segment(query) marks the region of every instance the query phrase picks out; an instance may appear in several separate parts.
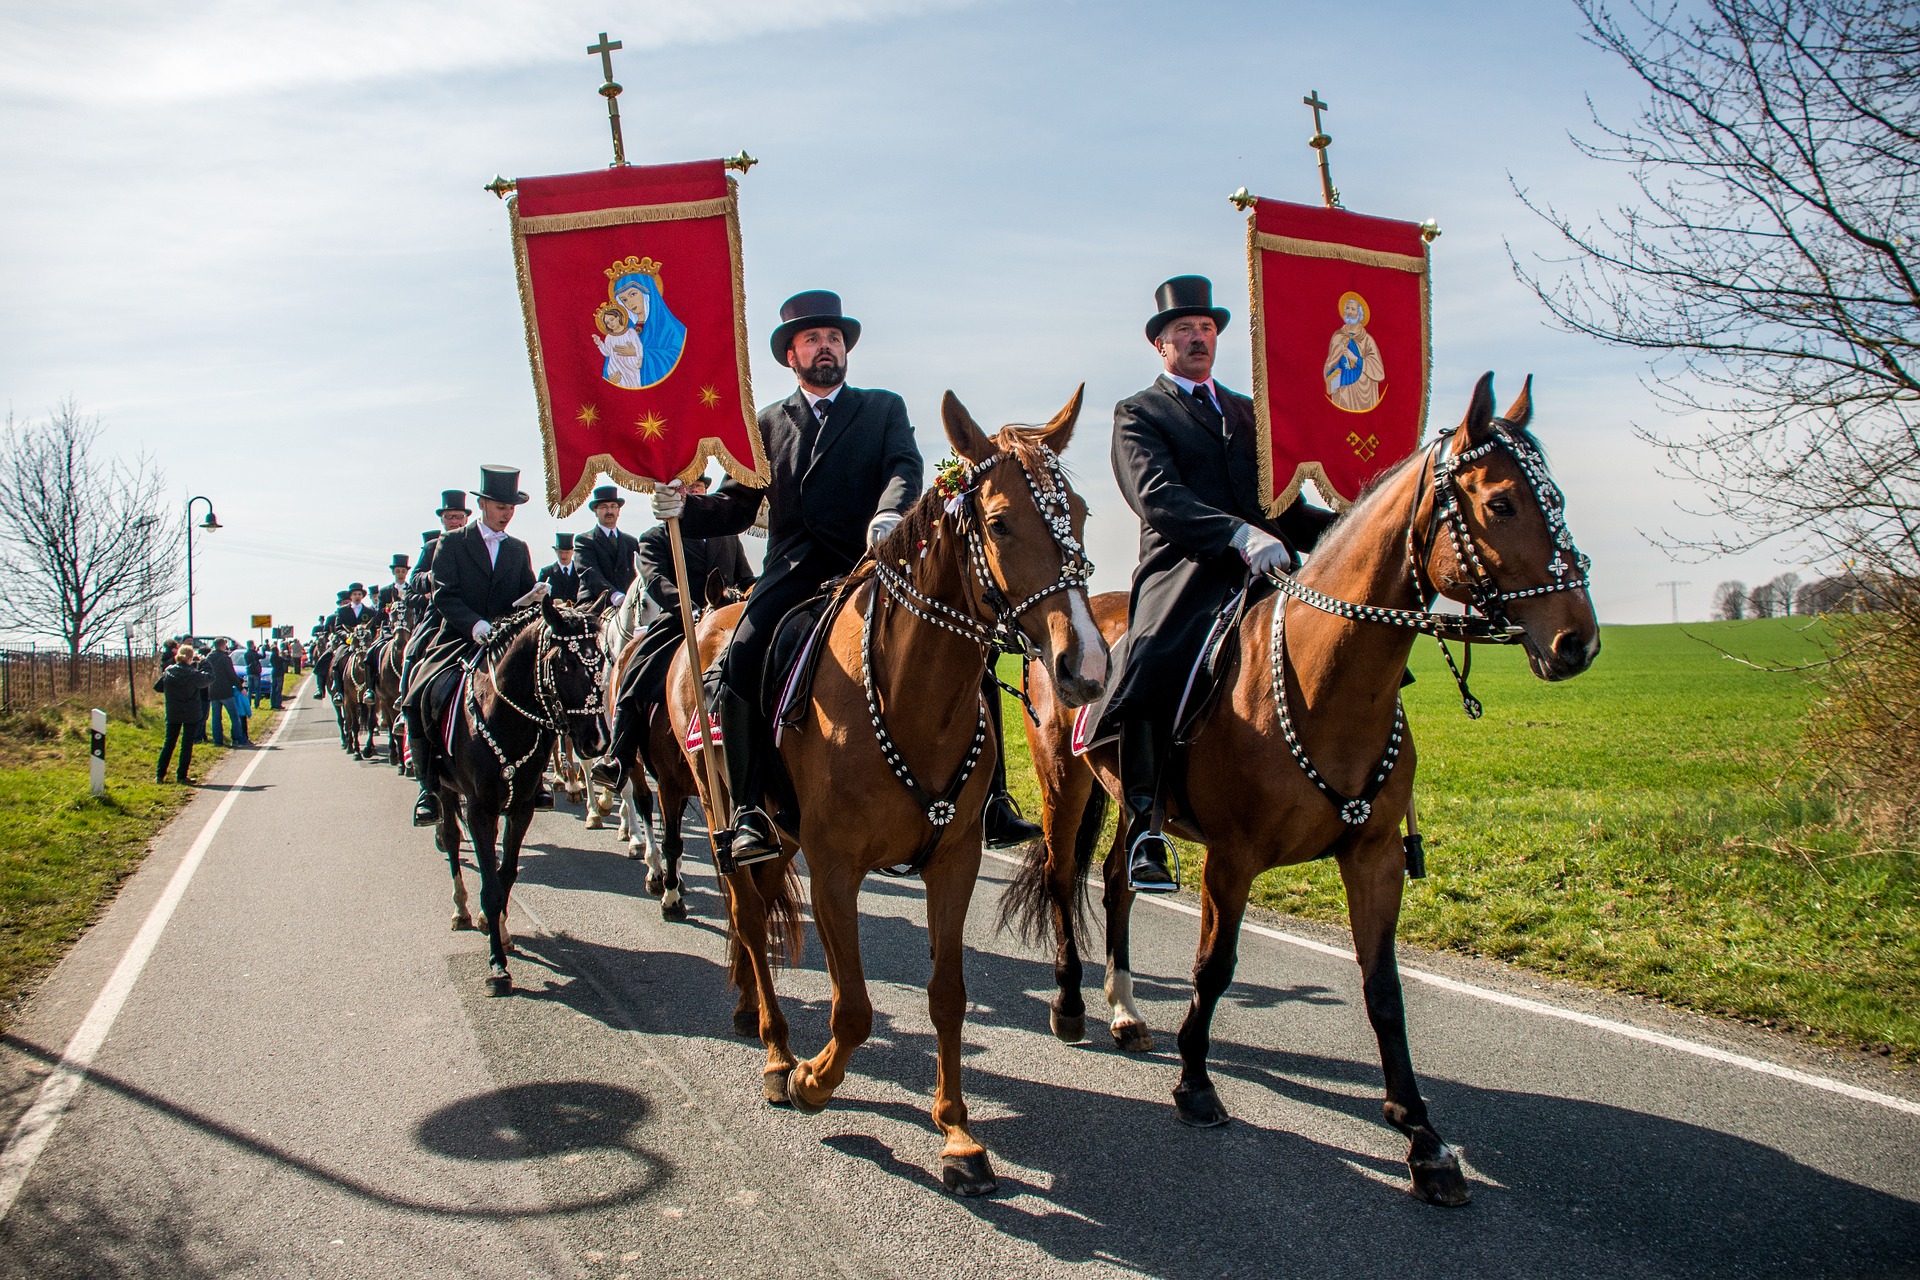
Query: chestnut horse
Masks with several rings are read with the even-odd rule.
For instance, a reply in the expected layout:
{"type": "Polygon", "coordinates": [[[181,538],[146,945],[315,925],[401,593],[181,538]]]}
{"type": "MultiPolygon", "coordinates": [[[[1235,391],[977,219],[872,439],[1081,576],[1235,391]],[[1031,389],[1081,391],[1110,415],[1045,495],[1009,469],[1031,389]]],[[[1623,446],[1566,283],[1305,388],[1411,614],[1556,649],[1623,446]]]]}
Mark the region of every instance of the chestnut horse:
{"type": "Polygon", "coordinates": [[[343,747],[357,759],[372,759],[374,751],[374,739],[378,724],[376,679],[373,667],[373,652],[376,641],[373,626],[365,624],[347,633],[341,653],[337,660],[341,693],[339,707],[343,733],[343,747]]]}
{"type": "MultiPolygon", "coordinates": [[[[961,1031],[966,1002],[962,965],[963,929],[982,854],[982,817],[997,747],[980,691],[990,646],[1015,646],[1046,661],[1060,700],[1085,704],[1103,690],[1108,654],[1088,611],[1085,582],[1091,567],[1081,547],[1086,505],[1069,487],[1056,459],[1069,442],[1082,400],[1080,391],[1044,428],[1006,427],[990,440],[950,392],[943,401],[943,425],[958,458],[839,589],[843,605],[830,623],[804,713],[781,731],[778,749],[799,800],[798,830],[781,830],[785,855],[734,873],[726,878],[734,936],[746,955],[760,1034],[768,1050],[762,1085],[767,1100],[813,1114],[826,1106],[844,1078],[850,1054],[871,1034],[872,1008],[860,957],[858,894],[865,876],[877,870],[919,875],[924,883],[932,967],[927,997],[938,1046],[933,1121],[944,1135],[940,1175],[949,1192],[977,1196],[996,1187],[986,1151],[970,1132],[960,1085],[961,1031]],[[815,1058],[798,1062],[788,1048],[788,1026],[773,987],[769,921],[791,907],[791,858],[805,849],[815,916],[832,983],[831,1041],[815,1058]]],[[[669,701],[675,732],[685,739],[700,688],[683,657],[670,672],[669,701]]],[[[724,633],[717,626],[699,628],[703,668],[719,652],[724,633]]],[[[725,798],[702,795],[709,815],[729,812],[725,798]]]]}
{"type": "MultiPolygon", "coordinates": [[[[1366,1006],[1385,1070],[1385,1119],[1410,1139],[1409,1165],[1416,1194],[1437,1205],[1463,1205],[1470,1196],[1459,1161],[1431,1122],[1411,1064],[1394,939],[1408,863],[1399,827],[1409,812],[1416,762],[1398,694],[1416,634],[1522,644],[1537,677],[1561,681],[1587,669],[1599,649],[1597,624],[1586,588],[1586,564],[1565,530],[1560,495],[1530,434],[1530,383],[1502,420],[1493,418],[1492,374],[1481,378],[1464,422],[1390,471],[1330,530],[1300,575],[1254,597],[1229,642],[1214,708],[1188,746],[1184,785],[1169,787],[1168,826],[1206,849],[1193,999],[1178,1037],[1183,1069],[1173,1095],[1179,1120],[1203,1128],[1228,1121],[1207,1071],[1211,1017],[1234,971],[1238,935],[1253,878],[1267,869],[1333,855],[1344,883],[1366,1006]],[[1479,618],[1429,613],[1437,594],[1479,609],[1479,618]]],[[[1043,838],[1003,900],[1003,920],[1056,939],[1054,1032],[1069,1043],[1085,1035],[1079,952],[1081,884],[1111,796],[1122,794],[1114,746],[1074,755],[1072,704],[1034,677],[1028,683],[1041,722],[1027,731],[1043,797],[1043,838]]],[[[1116,836],[1105,863],[1109,1030],[1122,1049],[1153,1045],[1131,997],[1127,857],[1116,836]]],[[[1126,596],[1097,599],[1095,614],[1110,644],[1126,629],[1126,596]]]]}

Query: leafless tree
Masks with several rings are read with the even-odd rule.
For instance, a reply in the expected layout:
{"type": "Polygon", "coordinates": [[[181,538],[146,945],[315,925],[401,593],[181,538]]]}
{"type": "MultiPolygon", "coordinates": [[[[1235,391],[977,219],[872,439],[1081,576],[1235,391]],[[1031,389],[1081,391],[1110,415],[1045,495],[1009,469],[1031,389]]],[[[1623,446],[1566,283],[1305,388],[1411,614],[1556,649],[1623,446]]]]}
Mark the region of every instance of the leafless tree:
{"type": "Polygon", "coordinates": [[[1699,483],[1718,528],[1707,539],[1671,541],[1707,554],[1744,551],[1779,538],[1799,545],[1816,561],[1853,560],[1874,574],[1920,576],[1920,266],[1913,241],[1920,219],[1920,5],[1912,0],[1641,0],[1577,0],[1592,43],[1614,55],[1643,82],[1646,103],[1631,124],[1594,119],[1595,136],[1574,140],[1584,155],[1624,167],[1635,185],[1635,199],[1590,223],[1522,190],[1521,197],[1556,229],[1570,252],[1555,262],[1515,267],[1564,328],[1651,355],[1651,384],[1671,407],[1705,417],[1697,434],[1650,434],[1680,474],[1699,483]]]}
{"type": "Polygon", "coordinates": [[[1750,591],[1747,600],[1747,615],[1754,618],[1771,618],[1779,612],[1775,585],[1771,581],[1755,585],[1750,591]]]}
{"type": "Polygon", "coordinates": [[[1735,621],[1743,619],[1746,615],[1747,588],[1745,583],[1730,579],[1715,588],[1713,620],[1735,621]]]}
{"type": "Polygon", "coordinates": [[[103,428],[97,416],[83,415],[71,400],[55,408],[43,422],[17,424],[10,414],[0,432],[0,629],[19,635],[58,635],[71,655],[116,638],[127,624],[144,627],[157,617],[175,589],[181,523],[166,518],[164,475],[144,452],[128,463],[102,455],[99,446],[103,428]]]}
{"type": "Polygon", "coordinates": [[[1794,607],[1801,579],[1797,573],[1789,571],[1776,576],[1769,584],[1773,590],[1777,611],[1782,616],[1791,616],[1795,611],[1794,607]]]}

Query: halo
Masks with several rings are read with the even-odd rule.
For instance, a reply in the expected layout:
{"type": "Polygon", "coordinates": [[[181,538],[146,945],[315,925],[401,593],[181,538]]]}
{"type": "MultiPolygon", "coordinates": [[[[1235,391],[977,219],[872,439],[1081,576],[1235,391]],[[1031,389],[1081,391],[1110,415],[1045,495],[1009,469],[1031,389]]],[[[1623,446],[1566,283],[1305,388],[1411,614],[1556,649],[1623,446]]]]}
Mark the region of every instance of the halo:
{"type": "Polygon", "coordinates": [[[610,301],[600,305],[595,312],[596,322],[603,332],[619,333],[631,326],[627,311],[617,303],[610,301]],[[607,321],[610,316],[618,320],[618,326],[609,332],[607,321]]]}
{"type": "Polygon", "coordinates": [[[1370,321],[1371,310],[1369,305],[1361,295],[1353,291],[1349,291],[1342,294],[1337,303],[1337,312],[1343,319],[1347,303],[1351,300],[1357,303],[1361,309],[1362,313],[1360,322],[1363,326],[1370,321]]]}

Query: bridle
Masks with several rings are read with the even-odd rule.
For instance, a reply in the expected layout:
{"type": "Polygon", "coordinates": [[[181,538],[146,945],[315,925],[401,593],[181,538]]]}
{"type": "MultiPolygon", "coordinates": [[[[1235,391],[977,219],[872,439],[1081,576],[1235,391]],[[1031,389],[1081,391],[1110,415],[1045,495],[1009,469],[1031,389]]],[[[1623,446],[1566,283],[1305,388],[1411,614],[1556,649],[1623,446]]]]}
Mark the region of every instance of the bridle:
{"type": "Polygon", "coordinates": [[[957,460],[943,469],[940,491],[948,494],[942,513],[959,527],[966,545],[961,560],[970,598],[978,598],[992,615],[989,623],[974,614],[922,593],[903,572],[869,551],[878,588],[870,594],[862,623],[862,683],[870,719],[883,759],[923,812],[934,832],[908,862],[881,870],[892,877],[917,873],[930,857],[945,827],[958,816],[957,799],[980,760],[987,734],[987,708],[983,697],[978,702],[976,727],[965,758],[949,786],[938,796],[927,791],[913,775],[886,725],[874,680],[871,652],[873,624],[882,590],[913,617],[978,644],[987,672],[993,673],[993,655],[1000,651],[1018,652],[1029,659],[1041,655],[1019,624],[1019,618],[1039,602],[1059,592],[1085,588],[1094,567],[1082,544],[1073,534],[1068,484],[1056,454],[1044,444],[1036,447],[1048,484],[1036,484],[1035,469],[1017,453],[1000,451],[975,464],[957,460]],[[1061,570],[1053,582],[1015,603],[994,575],[985,552],[977,496],[982,477],[1009,457],[1024,470],[1037,509],[1061,555],[1061,570]]]}
{"type": "Polygon", "coordinates": [[[602,670],[607,660],[589,626],[576,633],[557,631],[547,622],[542,605],[536,604],[502,621],[471,660],[470,674],[487,676],[495,699],[537,727],[533,743],[520,757],[511,760],[480,713],[473,679],[466,680],[462,708],[476,732],[494,754],[508,783],[505,810],[513,809],[520,770],[549,744],[548,734],[567,735],[569,716],[600,717],[604,712],[602,670]],[[520,705],[505,693],[498,678],[498,663],[529,625],[537,623],[540,632],[534,646],[534,684],[538,713],[520,705]],[[579,709],[567,707],[559,691],[554,668],[561,649],[585,667],[592,692],[586,704],[579,709]]]}
{"type": "MultiPolygon", "coordinates": [[[[1424,570],[1444,528],[1465,579],[1448,585],[1463,585],[1478,616],[1357,604],[1325,595],[1282,573],[1268,576],[1284,594],[1320,610],[1347,619],[1402,627],[1435,636],[1461,694],[1463,709],[1470,720],[1481,717],[1484,707],[1468,688],[1472,643],[1519,644],[1525,629],[1509,619],[1507,604],[1562,591],[1588,589],[1590,560],[1576,549],[1564,517],[1564,496],[1553,481],[1540,450],[1508,419],[1494,419],[1491,439],[1455,455],[1449,451],[1454,431],[1442,432],[1428,448],[1408,517],[1405,539],[1407,570],[1418,599],[1425,601],[1440,595],[1439,585],[1424,570]],[[1505,448],[1527,480],[1554,544],[1555,554],[1548,566],[1554,580],[1519,590],[1502,590],[1487,568],[1464,511],[1458,468],[1493,453],[1496,448],[1505,448]],[[1420,508],[1430,482],[1434,497],[1423,550],[1416,539],[1420,508]],[[1467,653],[1464,667],[1456,665],[1446,639],[1460,640],[1467,653]]],[[[1284,742],[1309,781],[1334,805],[1343,823],[1356,828],[1371,818],[1372,805],[1393,772],[1407,730],[1403,704],[1396,693],[1394,719],[1387,746],[1359,796],[1348,796],[1334,788],[1313,766],[1294,724],[1285,691],[1285,600],[1274,603],[1270,641],[1271,683],[1284,742]]]]}

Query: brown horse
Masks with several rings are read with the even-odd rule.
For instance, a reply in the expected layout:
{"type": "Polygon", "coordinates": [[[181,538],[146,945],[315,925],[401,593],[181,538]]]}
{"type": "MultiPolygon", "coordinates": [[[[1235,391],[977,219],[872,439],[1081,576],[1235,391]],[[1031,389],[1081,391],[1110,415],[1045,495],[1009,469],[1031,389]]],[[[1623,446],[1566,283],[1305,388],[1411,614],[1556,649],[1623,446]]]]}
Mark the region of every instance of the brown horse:
{"type": "Polygon", "coordinates": [[[344,737],[342,746],[357,759],[372,759],[374,739],[378,723],[376,704],[377,693],[373,665],[374,634],[372,625],[367,623],[347,633],[341,654],[336,660],[340,665],[340,712],[344,737]]]}
{"type": "MultiPolygon", "coordinates": [[[[996,1186],[985,1150],[971,1133],[960,1085],[961,1025],[966,1005],[961,938],[982,852],[981,824],[996,744],[980,691],[988,651],[996,640],[1043,656],[1062,700],[1084,704],[1102,691],[1108,653],[1088,613],[1084,583],[1090,567],[1080,545],[1086,506],[1068,485],[1055,456],[1068,446],[1082,398],[1078,393],[1044,428],[1007,427],[989,439],[950,392],[943,401],[943,424],[958,458],[839,589],[843,606],[831,621],[804,714],[782,731],[778,748],[799,801],[798,830],[782,830],[785,857],[757,864],[726,878],[734,935],[747,956],[760,1034],[769,1051],[762,1081],[766,1098],[810,1114],[825,1108],[844,1077],[850,1055],[871,1033],[872,1009],[860,957],[857,898],[864,878],[876,869],[919,874],[924,884],[933,965],[927,996],[939,1047],[933,1120],[945,1136],[940,1173],[950,1192],[984,1194],[996,1186]],[[814,913],[832,982],[831,1041],[817,1057],[797,1062],[788,1047],[788,1026],[773,988],[769,920],[791,907],[790,859],[804,847],[811,876],[814,913]]],[[[682,659],[670,673],[669,706],[682,743],[699,686],[682,659]]],[[[701,628],[703,667],[719,651],[722,634],[701,628]]],[[[704,796],[708,814],[728,812],[724,797],[704,796]]]]}
{"type": "Polygon", "coordinates": [[[388,763],[398,768],[403,766],[402,736],[404,732],[402,719],[397,712],[402,661],[411,635],[411,626],[402,622],[389,631],[374,651],[374,703],[379,726],[387,735],[388,763]]]}
{"type": "MultiPolygon", "coordinates": [[[[1178,1036],[1183,1068],[1173,1096],[1180,1121],[1205,1128],[1228,1120],[1207,1072],[1211,1017],[1235,967],[1237,938],[1254,876],[1271,868],[1333,855],[1345,886],[1368,1016],[1378,1041],[1386,1080],[1385,1119],[1410,1138],[1409,1165],[1416,1193],[1434,1204],[1462,1205],[1470,1196],[1458,1159],[1429,1119],[1411,1063],[1395,951],[1395,935],[1408,859],[1399,828],[1409,812],[1416,756],[1399,706],[1399,685],[1417,633],[1523,644],[1536,676],[1559,681],[1586,670],[1600,647],[1584,566],[1561,519],[1561,498],[1529,433],[1530,384],[1502,419],[1493,419],[1492,374],[1481,379],[1463,424],[1388,473],[1326,536],[1299,578],[1252,597],[1220,673],[1216,707],[1191,737],[1183,780],[1169,787],[1168,824],[1174,832],[1206,847],[1193,1001],[1178,1036]],[[1437,594],[1478,608],[1481,618],[1428,613],[1437,594]]],[[[1031,670],[1029,686],[1041,723],[1027,732],[1043,795],[1043,839],[1003,900],[1003,920],[1056,938],[1054,1032],[1069,1043],[1085,1035],[1079,952],[1081,885],[1111,796],[1122,794],[1113,745],[1074,755],[1072,706],[1031,670]]],[[[1130,990],[1128,861],[1117,836],[1105,862],[1109,1030],[1122,1049],[1152,1047],[1130,990]]],[[[1095,615],[1111,643],[1126,629],[1126,596],[1097,599],[1095,615]]]]}

